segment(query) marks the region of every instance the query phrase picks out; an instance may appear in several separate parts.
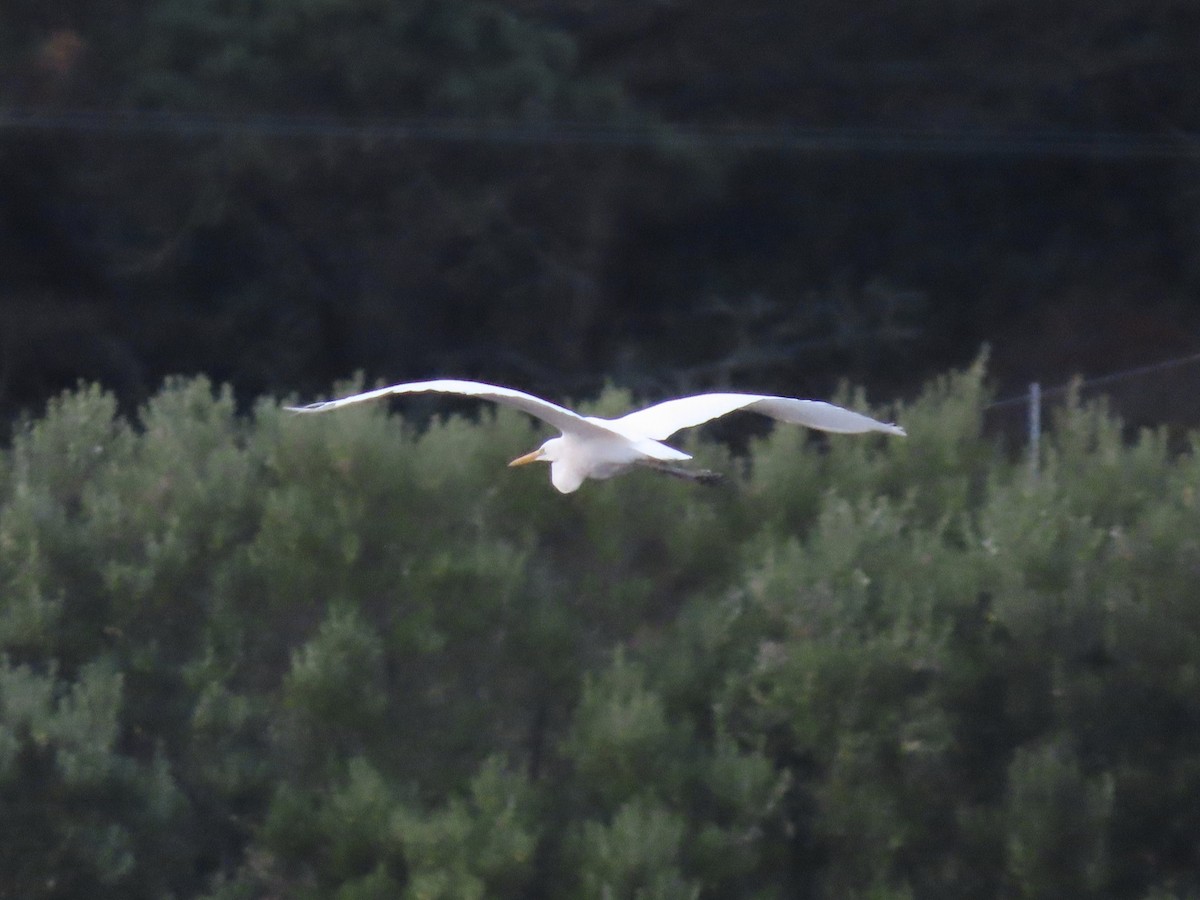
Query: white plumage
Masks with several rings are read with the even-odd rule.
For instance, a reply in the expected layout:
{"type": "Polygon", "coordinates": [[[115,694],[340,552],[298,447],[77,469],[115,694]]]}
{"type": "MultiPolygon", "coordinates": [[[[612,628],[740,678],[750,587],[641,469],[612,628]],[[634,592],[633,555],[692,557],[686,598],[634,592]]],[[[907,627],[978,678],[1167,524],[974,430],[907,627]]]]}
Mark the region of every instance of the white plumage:
{"type": "Polygon", "coordinates": [[[739,393],[708,393],[669,400],[614,419],[586,417],[548,401],[520,391],[479,382],[445,379],[398,384],[340,398],[287,409],[304,413],[325,411],[386,396],[419,393],[441,393],[480,398],[521,410],[557,428],[562,434],[545,442],[540,448],[511,462],[510,467],[543,460],[551,465],[551,482],[561,493],[575,492],[586,478],[606,479],[639,464],[676,476],[704,482],[720,480],[716,473],[671,465],[692,457],[661,442],[682,429],[696,426],[739,410],[753,411],[784,422],[829,432],[846,433],[880,432],[903,437],[904,429],[822,401],[739,393]]]}

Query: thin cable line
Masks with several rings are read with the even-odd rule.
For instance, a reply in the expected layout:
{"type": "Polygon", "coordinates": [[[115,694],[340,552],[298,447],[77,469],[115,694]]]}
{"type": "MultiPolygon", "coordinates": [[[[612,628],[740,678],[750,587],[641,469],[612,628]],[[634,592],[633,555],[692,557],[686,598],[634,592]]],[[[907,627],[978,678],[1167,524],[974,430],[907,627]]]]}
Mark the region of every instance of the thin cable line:
{"type": "MultiPolygon", "coordinates": [[[[1200,362],[1200,351],[1189,355],[1120,370],[1091,378],[1074,380],[1054,387],[1040,389],[1041,397],[1062,395],[1075,388],[1083,390],[1197,362],[1200,362]]],[[[1030,399],[1029,392],[995,401],[983,408],[988,410],[1029,403],[1030,399]]]]}
{"type": "Polygon", "coordinates": [[[951,131],[936,129],[788,127],[766,128],[632,124],[608,124],[555,120],[526,122],[477,119],[430,118],[345,120],[336,117],[282,114],[230,115],[134,110],[62,110],[10,107],[0,109],[0,132],[99,133],[123,137],[151,135],[186,138],[250,135],[270,138],[409,141],[527,145],[583,145],[620,147],[693,146],[739,151],[770,150],[795,153],[1080,158],[1107,160],[1200,160],[1200,136],[1188,133],[1142,134],[1056,130],[1010,131],[983,129],[951,131]]]}

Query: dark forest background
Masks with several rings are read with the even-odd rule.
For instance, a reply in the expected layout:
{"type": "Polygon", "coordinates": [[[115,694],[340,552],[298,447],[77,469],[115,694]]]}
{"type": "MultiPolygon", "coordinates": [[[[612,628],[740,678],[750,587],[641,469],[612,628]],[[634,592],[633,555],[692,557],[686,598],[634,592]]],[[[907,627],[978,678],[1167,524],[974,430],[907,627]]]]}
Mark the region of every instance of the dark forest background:
{"type": "MultiPolygon", "coordinates": [[[[606,378],[648,396],[720,384],[819,396],[845,377],[888,396],[910,396],[922,379],[992,346],[992,375],[1004,386],[1101,372],[1194,351],[1200,262],[1200,72],[1194,64],[1200,9],[1182,0],[1017,4],[1000,0],[889,2],[395,2],[391,0],[76,2],[10,1],[0,13],[0,409],[30,409],[83,376],[110,385],[127,404],[145,399],[169,373],[206,372],[248,398],[263,392],[317,394],[358,369],[371,380],[440,375],[480,377],[562,397],[594,395],[606,378]]],[[[1195,408],[1141,400],[1133,419],[1195,418],[1195,408]]]]}

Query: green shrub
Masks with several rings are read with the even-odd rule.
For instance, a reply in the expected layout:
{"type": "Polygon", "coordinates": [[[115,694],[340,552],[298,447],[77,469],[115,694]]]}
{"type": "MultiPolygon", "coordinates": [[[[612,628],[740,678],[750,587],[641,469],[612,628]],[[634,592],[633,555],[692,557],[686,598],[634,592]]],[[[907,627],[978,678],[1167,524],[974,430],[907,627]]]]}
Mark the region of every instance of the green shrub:
{"type": "MultiPolygon", "coordinates": [[[[944,377],[897,413],[909,439],[812,435],[779,426],[737,457],[692,435],[685,446],[732,481],[712,491],[640,471],[560,497],[539,471],[503,467],[541,438],[519,414],[474,408],[416,425],[375,406],[297,418],[262,400],[248,415],[203,379],[171,381],[129,422],[103,390],[82,386],[18,429],[0,464],[0,893],[32,897],[794,897],[1185,897],[1199,894],[1200,610],[1194,586],[1200,567],[1200,457],[1152,431],[1131,435],[1102,405],[1068,400],[1046,433],[1036,478],[982,428],[987,400],[982,364],[944,377]]],[[[618,409],[630,398],[611,390],[593,408],[618,409]]]]}

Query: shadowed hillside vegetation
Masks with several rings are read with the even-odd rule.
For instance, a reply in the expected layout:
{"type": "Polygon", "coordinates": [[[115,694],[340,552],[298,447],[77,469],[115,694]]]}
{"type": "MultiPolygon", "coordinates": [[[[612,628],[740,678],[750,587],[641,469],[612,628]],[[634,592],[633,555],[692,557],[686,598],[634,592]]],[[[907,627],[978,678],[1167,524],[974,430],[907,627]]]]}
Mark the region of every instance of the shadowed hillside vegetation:
{"type": "MultiPolygon", "coordinates": [[[[171,373],[205,373],[248,403],[260,393],[317,392],[357,369],[393,381],[435,376],[478,377],[547,394],[594,395],[607,377],[645,393],[670,394],[716,386],[812,396],[828,393],[840,378],[907,398],[932,374],[967,363],[985,341],[995,348],[993,374],[1004,387],[1095,374],[1193,352],[1200,307],[1199,68],[1194,64],[1200,9],[1192,0],[1072,0],[1024,5],[1005,0],[678,2],[550,0],[264,0],[251,4],[218,0],[6,0],[0,29],[0,415],[35,409],[80,378],[102,382],[132,411],[171,373]]],[[[1200,411],[1173,407],[1163,413],[1195,426],[1200,411]]]]}

